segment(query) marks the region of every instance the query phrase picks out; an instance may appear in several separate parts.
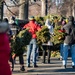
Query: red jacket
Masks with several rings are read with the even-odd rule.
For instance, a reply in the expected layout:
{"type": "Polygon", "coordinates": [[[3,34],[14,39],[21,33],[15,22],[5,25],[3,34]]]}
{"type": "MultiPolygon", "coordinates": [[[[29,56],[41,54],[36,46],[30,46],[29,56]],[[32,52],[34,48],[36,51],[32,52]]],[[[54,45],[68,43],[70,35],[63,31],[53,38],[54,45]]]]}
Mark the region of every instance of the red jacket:
{"type": "Polygon", "coordinates": [[[31,20],[30,22],[23,26],[25,27],[22,28],[28,28],[30,33],[32,34],[32,38],[36,38],[37,36],[36,37],[36,32],[39,30],[41,30],[41,27],[34,22],[36,21],[31,20]]]}
{"type": "Polygon", "coordinates": [[[10,50],[9,41],[8,37],[6,33],[0,33],[0,75],[11,75],[10,67],[8,63],[8,61],[10,57],[10,50]]]}

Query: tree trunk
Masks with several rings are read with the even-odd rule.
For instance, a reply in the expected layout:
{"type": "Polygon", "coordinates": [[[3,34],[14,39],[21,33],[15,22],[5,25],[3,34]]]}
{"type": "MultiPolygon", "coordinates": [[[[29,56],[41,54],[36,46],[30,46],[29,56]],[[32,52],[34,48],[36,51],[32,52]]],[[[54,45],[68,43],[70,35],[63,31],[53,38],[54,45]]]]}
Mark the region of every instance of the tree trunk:
{"type": "Polygon", "coordinates": [[[72,13],[74,17],[75,20],[75,2],[73,2],[73,10],[72,8],[73,12],[74,13],[72,13]]]}
{"type": "Polygon", "coordinates": [[[47,0],[40,0],[42,1],[41,4],[42,2],[41,7],[41,16],[46,16],[47,14],[47,0]]]}
{"type": "Polygon", "coordinates": [[[72,16],[73,8],[72,10],[73,4],[71,4],[70,7],[70,14],[68,15],[72,16]]]}
{"type": "Polygon", "coordinates": [[[25,19],[28,19],[28,7],[29,7],[29,0],[20,0],[20,4],[22,4],[21,6],[19,7],[19,19],[25,20],[25,19]],[[23,4],[22,3],[23,3],[23,4]]]}
{"type": "Polygon", "coordinates": [[[2,1],[0,4],[0,21],[4,20],[3,19],[3,13],[4,9],[3,11],[4,5],[4,3],[2,1]]]}

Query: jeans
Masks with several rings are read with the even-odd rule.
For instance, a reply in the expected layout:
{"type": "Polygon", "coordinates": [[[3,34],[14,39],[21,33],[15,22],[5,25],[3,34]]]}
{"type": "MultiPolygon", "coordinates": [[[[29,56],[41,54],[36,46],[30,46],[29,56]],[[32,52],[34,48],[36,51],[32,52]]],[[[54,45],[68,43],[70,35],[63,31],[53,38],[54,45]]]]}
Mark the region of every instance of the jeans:
{"type": "Polygon", "coordinates": [[[30,66],[30,61],[31,53],[32,51],[33,57],[32,56],[33,65],[36,65],[36,55],[37,47],[37,43],[36,39],[31,39],[31,40],[28,46],[27,47],[27,66],[30,66]]]}
{"type": "MultiPolygon", "coordinates": [[[[38,60],[39,52],[38,51],[38,47],[37,45],[36,56],[36,60],[38,60]]],[[[31,61],[33,58],[33,53],[31,53],[31,61]]]]}
{"type": "Polygon", "coordinates": [[[72,66],[75,66],[75,44],[71,45],[64,44],[63,47],[63,62],[62,60],[63,65],[66,65],[67,63],[68,54],[69,48],[70,48],[72,59],[72,66]]]}
{"type": "Polygon", "coordinates": [[[60,44],[60,58],[64,57],[63,56],[63,44],[60,44]]]}

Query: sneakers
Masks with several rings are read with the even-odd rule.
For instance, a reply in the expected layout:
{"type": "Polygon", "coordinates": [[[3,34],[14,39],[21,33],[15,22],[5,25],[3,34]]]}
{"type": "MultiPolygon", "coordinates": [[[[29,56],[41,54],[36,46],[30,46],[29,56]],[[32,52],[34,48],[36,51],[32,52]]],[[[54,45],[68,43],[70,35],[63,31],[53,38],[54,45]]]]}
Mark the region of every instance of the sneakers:
{"type": "Polygon", "coordinates": [[[27,68],[28,66],[28,68],[32,66],[28,65],[27,68]]]}
{"type": "Polygon", "coordinates": [[[75,69],[75,66],[72,66],[73,69],[75,69]]]}
{"type": "Polygon", "coordinates": [[[48,60],[48,65],[50,62],[50,60],[48,60]]]}
{"type": "Polygon", "coordinates": [[[25,69],[23,65],[20,69],[20,71],[25,71],[25,69]]]}
{"type": "MultiPolygon", "coordinates": [[[[65,69],[66,69],[66,65],[62,65],[62,68],[65,69]]],[[[72,66],[73,69],[75,69],[75,66],[72,66]]]]}
{"type": "Polygon", "coordinates": [[[62,65],[62,68],[65,69],[66,69],[66,65],[62,65]]]}
{"type": "Polygon", "coordinates": [[[63,60],[61,57],[60,60],[63,60]]]}

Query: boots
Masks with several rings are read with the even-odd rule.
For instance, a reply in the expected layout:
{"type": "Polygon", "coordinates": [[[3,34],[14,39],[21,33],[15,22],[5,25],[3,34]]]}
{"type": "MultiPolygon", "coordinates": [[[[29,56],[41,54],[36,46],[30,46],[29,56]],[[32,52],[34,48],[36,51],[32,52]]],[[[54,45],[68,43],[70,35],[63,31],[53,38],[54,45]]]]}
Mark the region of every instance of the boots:
{"type": "Polygon", "coordinates": [[[25,70],[24,66],[21,66],[20,69],[20,71],[25,71],[25,70]]]}

